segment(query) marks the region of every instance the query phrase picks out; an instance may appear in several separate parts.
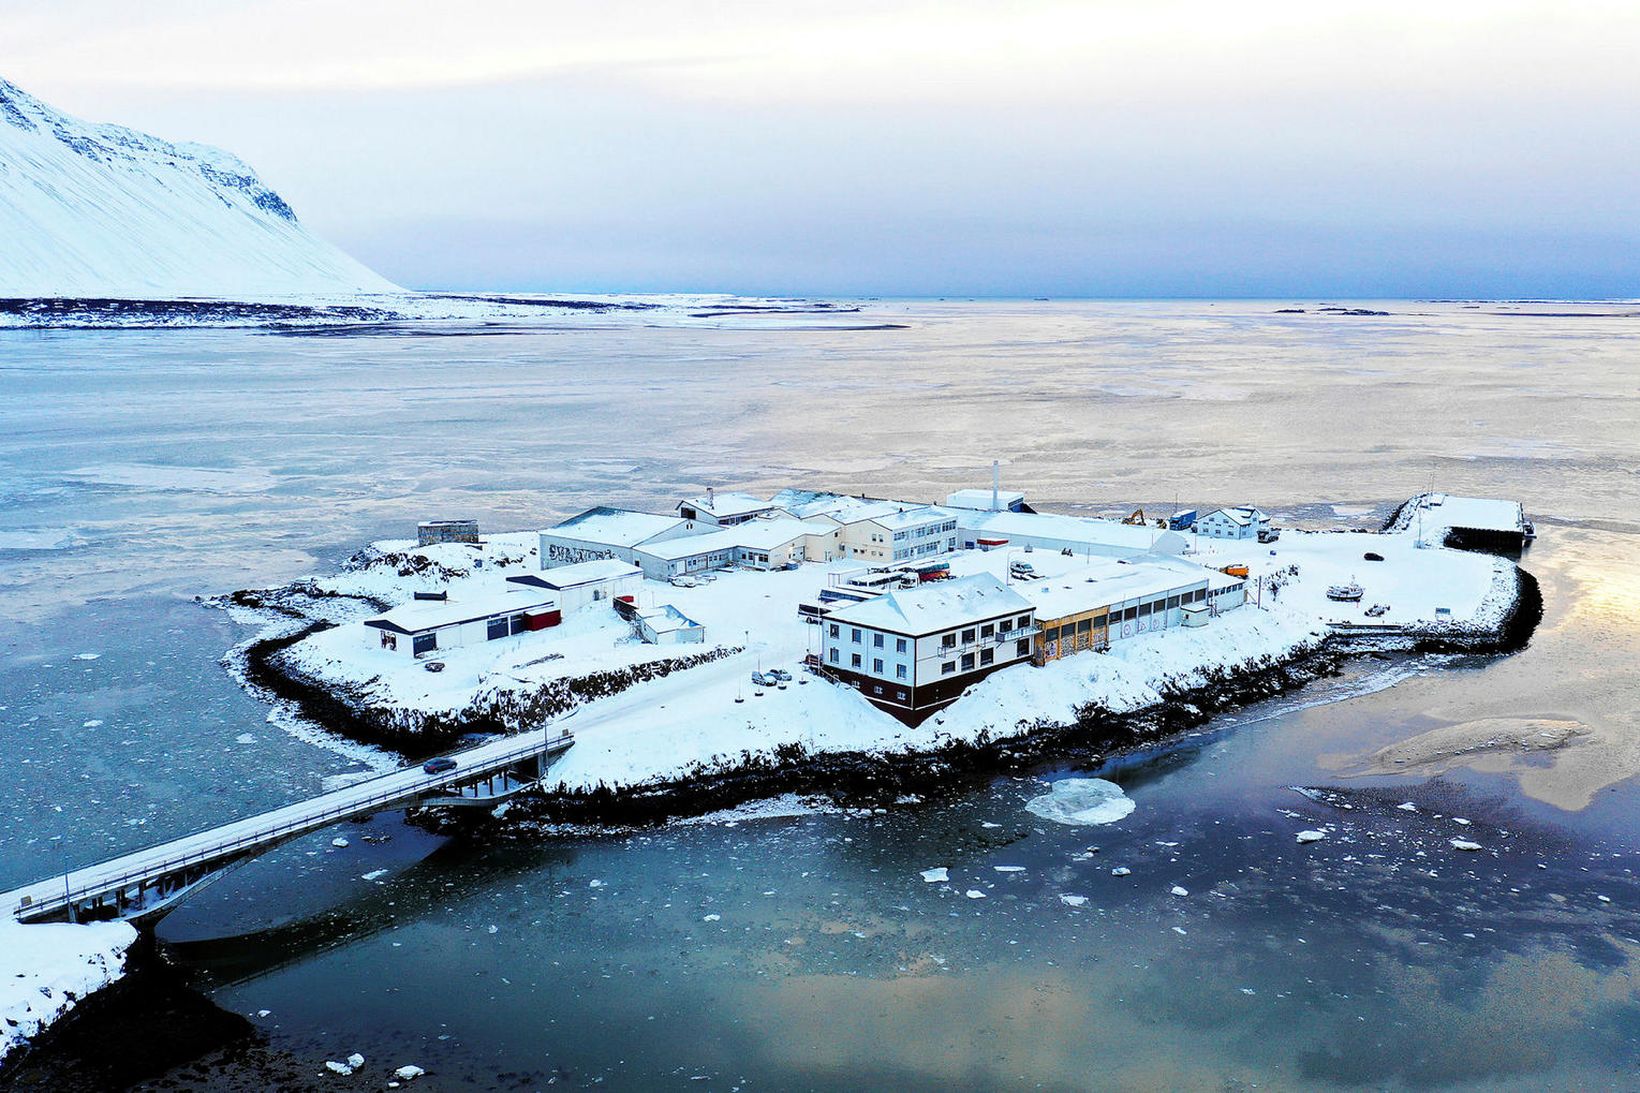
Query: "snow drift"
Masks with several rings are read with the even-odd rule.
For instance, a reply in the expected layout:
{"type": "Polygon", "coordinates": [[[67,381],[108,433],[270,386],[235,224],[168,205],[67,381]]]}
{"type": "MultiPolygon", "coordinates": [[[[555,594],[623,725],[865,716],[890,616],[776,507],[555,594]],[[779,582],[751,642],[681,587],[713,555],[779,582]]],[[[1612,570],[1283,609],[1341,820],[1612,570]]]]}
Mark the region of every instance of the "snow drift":
{"type": "Polygon", "coordinates": [[[290,206],[247,165],[227,152],[197,143],[172,143],[125,127],[89,123],[64,115],[0,78],[0,274],[0,298],[146,298],[211,297],[258,301],[292,296],[400,292],[397,287],[302,226],[290,206]]]}

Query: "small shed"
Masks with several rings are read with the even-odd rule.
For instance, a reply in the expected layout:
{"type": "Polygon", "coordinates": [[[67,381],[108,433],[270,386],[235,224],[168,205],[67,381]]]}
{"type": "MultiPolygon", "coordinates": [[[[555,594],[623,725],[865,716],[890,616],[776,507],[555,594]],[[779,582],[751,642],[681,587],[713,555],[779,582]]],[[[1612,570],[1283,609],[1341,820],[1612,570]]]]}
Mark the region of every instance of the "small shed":
{"type": "Polygon", "coordinates": [[[637,628],[644,641],[653,644],[705,643],[705,627],[686,616],[673,605],[665,604],[655,608],[643,610],[637,613],[637,628]]]}
{"type": "Polygon", "coordinates": [[[469,519],[424,521],[418,524],[417,535],[418,546],[422,547],[449,542],[457,542],[475,544],[480,543],[478,521],[469,519]]]}

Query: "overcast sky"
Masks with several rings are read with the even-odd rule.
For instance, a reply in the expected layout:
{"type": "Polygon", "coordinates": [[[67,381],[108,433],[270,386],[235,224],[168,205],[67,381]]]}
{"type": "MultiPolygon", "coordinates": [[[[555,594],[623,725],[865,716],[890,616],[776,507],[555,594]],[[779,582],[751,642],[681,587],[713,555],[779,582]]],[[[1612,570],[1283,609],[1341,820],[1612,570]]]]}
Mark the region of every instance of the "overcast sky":
{"type": "Polygon", "coordinates": [[[606,0],[599,3],[282,0],[230,3],[169,0],[0,0],[0,74],[71,114],[226,147],[252,164],[308,224],[393,279],[420,288],[727,291],[816,294],[1368,297],[1372,296],[1640,296],[1640,5],[1633,2],[1135,0],[1071,3],[803,3],[606,0]]]}

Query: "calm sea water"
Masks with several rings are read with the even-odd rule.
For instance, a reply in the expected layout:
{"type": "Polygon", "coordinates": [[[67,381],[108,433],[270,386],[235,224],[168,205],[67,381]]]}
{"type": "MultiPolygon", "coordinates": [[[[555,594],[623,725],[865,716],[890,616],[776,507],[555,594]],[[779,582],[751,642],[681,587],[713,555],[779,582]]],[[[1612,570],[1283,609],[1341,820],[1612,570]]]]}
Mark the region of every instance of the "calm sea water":
{"type": "Polygon", "coordinates": [[[997,782],[882,816],[815,815],[481,848],[426,837],[390,816],[294,846],[209,888],[161,926],[168,953],[220,1006],[244,1014],[324,1085],[323,1060],[363,1052],[377,1079],[405,1061],[428,1067],[427,1087],[966,1088],[1437,1086],[1538,1089],[1632,1086],[1640,1058],[1634,774],[1640,770],[1640,520],[1639,321],[1591,309],[1381,303],[1388,316],[1281,315],[1272,303],[878,303],[867,304],[858,330],[769,327],[482,328],[303,337],[249,331],[6,334],[0,338],[0,720],[11,787],[0,799],[0,886],[302,796],[356,763],[287,734],[233,684],[218,658],[249,635],[193,596],[292,579],[431,516],[475,515],[487,529],[533,527],[596,502],[658,506],[706,486],[802,485],[930,498],[987,480],[991,460],[1037,504],[1117,512],[1201,503],[1256,502],[1294,522],[1376,524],[1391,503],[1426,487],[1523,499],[1543,535],[1524,561],[1543,583],[1548,615],[1531,648],[1509,659],[1363,660],[1346,677],[1097,772],[1122,783],[1139,807],[1120,825],[1081,829],[1043,823],[1022,807],[1065,770],[997,782]],[[1555,755],[1481,757],[1435,775],[1344,778],[1353,757],[1455,722],[1529,717],[1576,722],[1584,735],[1555,755]],[[1333,823],[1327,842],[1301,848],[1295,830],[1333,823]],[[925,884],[918,871],[944,865],[953,885],[925,884]],[[1458,833],[1488,847],[1470,856],[1449,848],[1458,833]],[[1340,790],[1331,805],[1291,787],[1340,790]]]}

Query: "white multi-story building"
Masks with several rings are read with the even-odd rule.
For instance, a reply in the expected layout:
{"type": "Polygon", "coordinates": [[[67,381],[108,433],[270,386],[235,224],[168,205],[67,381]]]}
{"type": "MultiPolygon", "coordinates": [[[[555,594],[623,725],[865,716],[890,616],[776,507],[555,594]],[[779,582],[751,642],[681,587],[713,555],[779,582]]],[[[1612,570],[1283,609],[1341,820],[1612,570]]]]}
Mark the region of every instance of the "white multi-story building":
{"type": "Polygon", "coordinates": [[[997,670],[1031,660],[1035,630],[1035,606],[991,574],[981,574],[883,595],[836,609],[821,620],[821,666],[832,676],[857,688],[870,702],[912,725],[957,699],[967,687],[997,670]]]}
{"type": "Polygon", "coordinates": [[[1198,518],[1193,528],[1200,536],[1223,539],[1259,539],[1262,531],[1267,536],[1271,525],[1269,516],[1257,508],[1246,506],[1221,508],[1198,518]]]}

